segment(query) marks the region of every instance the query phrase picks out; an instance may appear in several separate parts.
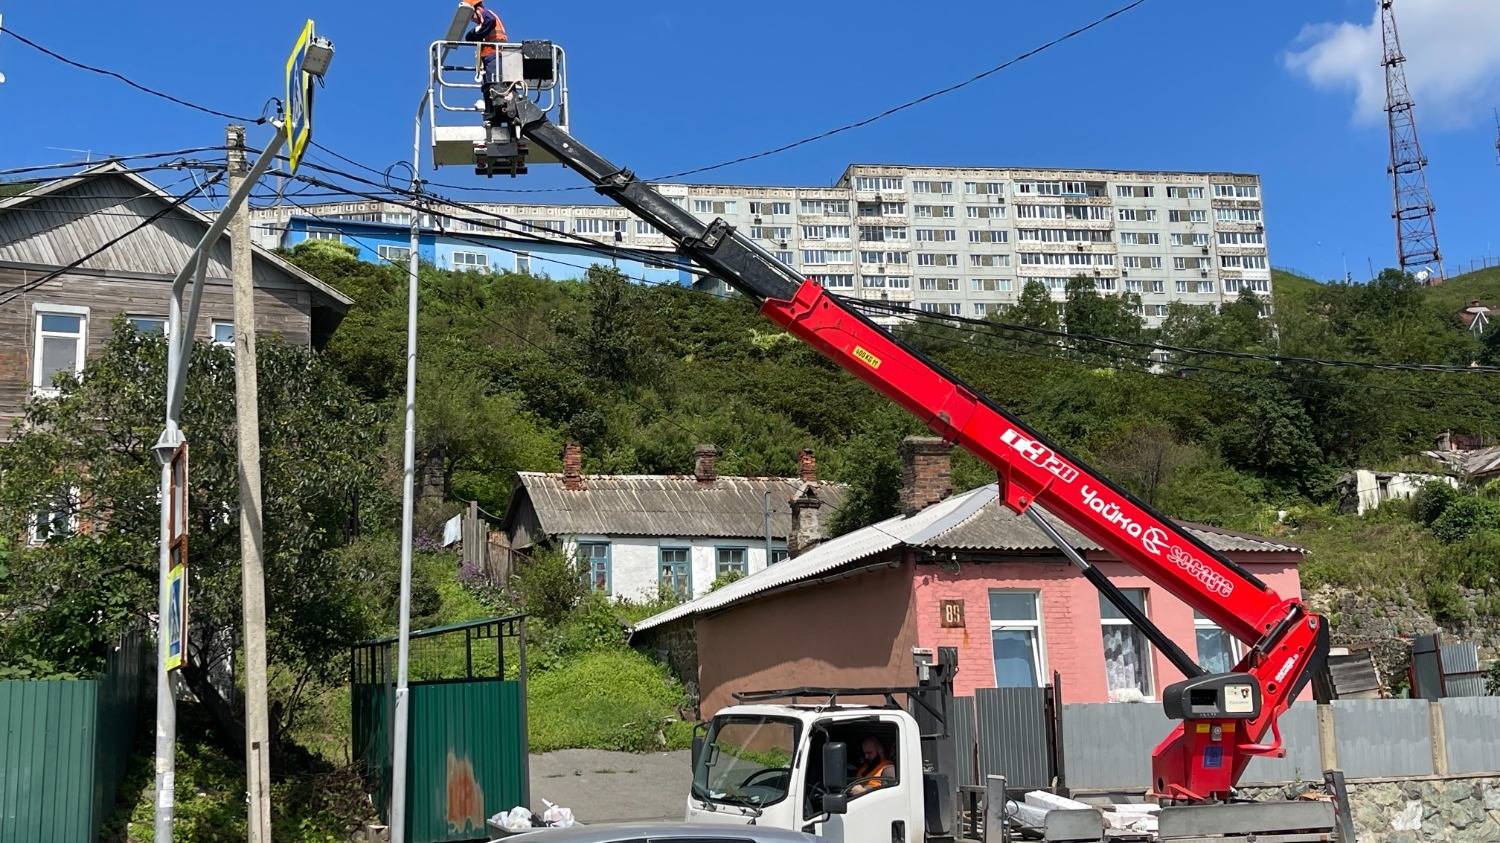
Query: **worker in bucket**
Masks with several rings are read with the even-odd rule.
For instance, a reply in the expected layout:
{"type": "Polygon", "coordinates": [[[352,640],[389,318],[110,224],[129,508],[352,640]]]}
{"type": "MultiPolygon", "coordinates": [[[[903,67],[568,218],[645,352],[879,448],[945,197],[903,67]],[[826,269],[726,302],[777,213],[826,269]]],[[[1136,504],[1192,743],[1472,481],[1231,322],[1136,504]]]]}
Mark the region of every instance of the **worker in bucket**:
{"type": "Polygon", "coordinates": [[[483,70],[482,86],[487,100],[490,88],[498,79],[497,66],[498,50],[495,44],[506,43],[508,38],[505,26],[497,13],[485,7],[484,0],[463,0],[464,4],[471,7],[473,28],[465,37],[465,41],[482,43],[480,57],[483,70]]]}
{"type": "Polygon", "coordinates": [[[848,796],[858,796],[883,786],[895,779],[895,765],[888,759],[882,742],[874,736],[869,736],[862,741],[862,761],[856,772],[855,783],[848,791],[848,796]]]}

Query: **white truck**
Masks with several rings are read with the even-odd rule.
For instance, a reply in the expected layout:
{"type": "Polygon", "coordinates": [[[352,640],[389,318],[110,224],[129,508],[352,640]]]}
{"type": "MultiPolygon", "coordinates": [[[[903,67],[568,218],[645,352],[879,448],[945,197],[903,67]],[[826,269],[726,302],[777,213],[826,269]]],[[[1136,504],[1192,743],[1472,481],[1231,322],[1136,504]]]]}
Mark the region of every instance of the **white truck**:
{"type": "MultiPolygon", "coordinates": [[[[920,664],[917,686],[906,688],[803,688],[736,694],[738,704],[723,709],[699,729],[693,747],[693,781],[687,803],[687,823],[749,825],[812,833],[831,843],[952,843],[971,839],[992,843],[1010,840],[1019,829],[1007,826],[1003,785],[997,780],[984,789],[957,786],[958,754],[949,724],[957,652],[944,647],[936,664],[920,664]],[[872,738],[894,767],[880,781],[858,777],[862,748],[872,738]]],[[[1160,840],[1228,842],[1257,840],[1299,843],[1337,840],[1333,807],[1329,802],[1275,803],[1174,806],[1160,811],[1160,840]]],[[[1101,812],[1090,809],[1048,811],[1044,826],[1032,831],[1048,840],[1098,843],[1108,837],[1101,812]]]]}

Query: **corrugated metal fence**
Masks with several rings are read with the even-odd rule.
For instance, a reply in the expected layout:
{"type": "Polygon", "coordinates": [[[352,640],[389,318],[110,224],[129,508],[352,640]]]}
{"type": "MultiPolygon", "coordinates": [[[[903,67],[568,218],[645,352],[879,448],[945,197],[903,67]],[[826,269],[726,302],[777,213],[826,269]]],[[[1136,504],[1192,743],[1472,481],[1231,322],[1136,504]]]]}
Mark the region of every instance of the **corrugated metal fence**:
{"type": "Polygon", "coordinates": [[[1031,789],[1050,788],[1058,774],[1055,693],[1053,687],[978,689],[974,697],[957,697],[950,721],[958,756],[958,785],[979,787],[992,775],[1005,776],[1009,787],[1031,789]]]}
{"type": "MultiPolygon", "coordinates": [[[[1325,750],[1351,780],[1500,772],[1500,697],[1465,697],[1439,700],[1337,700],[1323,716],[1332,718],[1333,747],[1321,746],[1317,704],[1297,703],[1280,722],[1287,758],[1253,760],[1242,782],[1248,785],[1320,780],[1325,750]],[[1436,722],[1443,723],[1441,732],[1433,731],[1436,722]]],[[[1144,790],[1150,787],[1150,757],[1154,748],[1174,726],[1155,704],[1075,704],[1062,707],[1062,748],[1067,787],[1077,790],[1144,790]]]]}
{"type": "Polygon", "coordinates": [[[27,841],[31,843],[87,843],[97,839],[99,828],[112,809],[129,756],[139,705],[146,692],[147,662],[144,637],[135,634],[109,655],[105,672],[95,680],[0,681],[0,841],[27,841]]]}

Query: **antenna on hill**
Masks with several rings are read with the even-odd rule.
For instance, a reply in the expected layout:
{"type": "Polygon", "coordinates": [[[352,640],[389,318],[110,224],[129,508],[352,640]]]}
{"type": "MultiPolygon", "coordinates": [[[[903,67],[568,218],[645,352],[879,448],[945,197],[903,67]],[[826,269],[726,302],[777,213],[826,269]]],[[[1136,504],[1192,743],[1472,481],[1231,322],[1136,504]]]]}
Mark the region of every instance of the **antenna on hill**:
{"type": "Polygon", "coordinates": [[[1393,7],[1394,0],[1380,0],[1387,98],[1386,107],[1389,119],[1390,149],[1389,172],[1393,179],[1398,261],[1401,270],[1410,271],[1414,268],[1433,267],[1437,273],[1426,283],[1440,283],[1444,280],[1435,222],[1435,210],[1426,176],[1427,159],[1419,142],[1414,113],[1414,102],[1408,88],[1404,66],[1407,61],[1400,44],[1393,7]]]}

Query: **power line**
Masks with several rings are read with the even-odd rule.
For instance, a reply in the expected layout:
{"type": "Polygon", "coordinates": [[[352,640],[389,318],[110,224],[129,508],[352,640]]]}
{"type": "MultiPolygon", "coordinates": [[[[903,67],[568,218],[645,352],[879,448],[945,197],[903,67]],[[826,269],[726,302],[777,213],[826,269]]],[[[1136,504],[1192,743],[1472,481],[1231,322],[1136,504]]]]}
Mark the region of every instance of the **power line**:
{"type": "MultiPolygon", "coordinates": [[[[1070,333],[1001,322],[934,313],[926,315],[932,318],[967,325],[981,326],[990,331],[999,330],[1026,332],[1068,341],[1084,341],[1122,347],[1197,356],[1209,356],[1283,364],[1295,364],[1342,368],[1453,374],[1487,374],[1500,373],[1500,367],[1467,367],[1443,365],[1341,360],[1184,347],[1158,342],[1144,342],[1086,334],[1070,333]]],[[[551,238],[531,236],[531,241],[560,245],[575,245],[579,248],[614,257],[625,255],[640,258],[627,250],[614,249],[572,234],[580,243],[564,243],[551,238]]],[[[530,228],[535,227],[505,215],[489,213],[478,208],[449,200],[442,200],[446,204],[530,228]]],[[[848,299],[881,310],[886,317],[905,310],[901,307],[877,302],[848,299]]],[[[525,233],[469,221],[474,224],[525,237],[525,233]]],[[[356,182],[363,181],[357,177],[342,174],[356,182]]],[[[457,219],[449,215],[436,214],[448,219],[457,219]]],[[[713,277],[708,273],[700,273],[701,277],[713,277]]],[[[412,207],[398,202],[391,202],[399,206],[412,207]]]]}
{"type": "Polygon", "coordinates": [[[216,174],[205,183],[184,194],[128,230],[110,240],[76,260],[33,281],[26,282],[0,291],[0,306],[7,304],[19,296],[32,291],[78,267],[95,257],[107,251],[126,239],[157,221],[181,206],[202,190],[218,181],[223,176],[216,174]]]}
{"type": "MultiPolygon", "coordinates": [[[[681,424],[669,414],[659,413],[637,400],[627,395],[620,395],[622,399],[650,417],[654,416],[694,438],[700,440],[705,437],[681,424]]],[[[481,318],[493,327],[502,331],[522,343],[544,354],[551,354],[550,350],[509,326],[485,313],[480,313],[481,318]]],[[[366,241],[349,234],[350,239],[376,254],[378,260],[407,271],[408,267],[400,261],[382,256],[366,241]]],[[[788,478],[775,478],[788,486],[795,493],[801,492],[799,482],[788,478]]],[[[445,296],[445,301],[452,306],[462,304],[445,296]]],[[[830,510],[830,514],[836,514],[841,508],[830,510]]],[[[322,219],[317,214],[307,211],[311,216],[322,219]]]]}
{"type": "MultiPolygon", "coordinates": [[[[870,125],[933,100],[971,86],[1026,60],[1086,33],[1132,11],[1147,1],[1134,0],[1129,3],[1066,33],[966,79],[891,107],[871,116],[769,149],[720,162],[647,179],[653,182],[667,181],[724,169],[736,165],[773,156],[870,125]]],[[[590,186],[579,186],[551,188],[512,189],[469,187],[429,182],[434,186],[452,189],[515,194],[553,193],[592,190],[590,186]]],[[[381,172],[353,161],[315,143],[320,149],[350,164],[377,173],[381,172]]]]}
{"type": "MultiPolygon", "coordinates": [[[[710,274],[675,262],[666,267],[667,261],[661,253],[637,252],[611,247],[583,238],[578,242],[559,240],[524,231],[517,231],[444,213],[419,205],[352,191],[350,195],[361,196],[372,201],[381,201],[419,213],[425,213],[442,219],[465,222],[501,233],[515,239],[538,244],[573,248],[613,259],[636,260],[671,270],[701,277],[714,277],[710,274]]],[[[446,236],[459,241],[515,254],[531,254],[524,251],[488,241],[477,240],[452,232],[445,232],[446,236]]],[[[320,179],[298,174],[294,179],[324,186],[338,187],[320,179]]],[[[584,270],[592,268],[548,256],[549,262],[584,270]]],[[[327,219],[296,203],[290,203],[317,219],[327,219]]],[[[626,275],[626,278],[648,284],[664,283],[626,275]]],[[[341,174],[345,177],[360,181],[357,177],[341,174]]],[[[537,228],[519,221],[515,221],[529,228],[537,228]]]]}
{"type": "MultiPolygon", "coordinates": [[[[1500,367],[1467,367],[1443,365],[1340,360],[1186,347],[1157,342],[1144,342],[1087,334],[1070,333],[1022,325],[943,314],[923,314],[930,318],[967,325],[984,327],[988,331],[1002,330],[1029,333],[1067,341],[1087,341],[1105,345],[1197,356],[1208,356],[1282,364],[1294,364],[1341,368],[1389,371],[1458,374],[1500,374],[1500,367]]],[[[471,223],[543,244],[572,246],[612,257],[624,255],[639,259],[639,255],[571,235],[578,243],[568,243],[467,220],[471,223]]],[[[873,301],[845,299],[880,311],[887,317],[907,312],[903,307],[873,301]]],[[[530,228],[536,227],[504,215],[488,213],[479,208],[443,199],[446,204],[530,228]]],[[[513,251],[496,245],[470,239],[465,242],[513,251]]],[[[339,174],[356,182],[370,183],[351,174],[339,174]]],[[[713,277],[710,273],[683,270],[704,277],[713,277]]],[[[447,219],[460,219],[445,214],[431,212],[447,219]]],[[[415,207],[391,200],[394,205],[410,208],[415,207]]],[[[559,260],[560,265],[586,268],[559,260]]],[[[462,236],[449,234],[456,239],[465,240],[462,236]]]]}
{"type": "MultiPolygon", "coordinates": [[[[1131,357],[1117,351],[1091,350],[1082,353],[1097,356],[1113,361],[1133,363],[1140,368],[1123,368],[1068,356],[1071,350],[1051,340],[1039,338],[1031,340],[953,326],[931,318],[936,314],[898,311],[897,319],[914,325],[929,324],[948,332],[992,339],[1013,344],[1053,349],[1050,355],[1028,354],[1087,367],[1101,367],[1171,379],[1180,375],[1150,371],[1152,367],[1163,365],[1161,361],[1146,357],[1131,357]]],[[[1469,398],[1492,400],[1491,393],[1408,388],[1363,382],[1351,383],[1303,373],[1302,378],[1342,389],[1364,389],[1391,393],[1443,398],[1469,398]]],[[[1274,372],[1259,372],[1210,366],[1198,363],[1186,362],[1171,364],[1175,372],[1209,372],[1233,376],[1247,380],[1254,379],[1283,382],[1274,372]]],[[[871,316],[892,317],[892,311],[880,303],[847,298],[847,303],[871,316]]],[[[952,344],[964,344],[965,340],[925,333],[917,333],[922,337],[952,344]]],[[[1478,419],[1483,417],[1472,415],[1468,418],[1478,419]]],[[[1005,353],[1026,353],[1014,350],[1005,353]]]]}
{"type": "MultiPolygon", "coordinates": [[[[178,157],[205,152],[224,151],[224,146],[203,146],[170,151],[111,156],[90,161],[78,161],[13,168],[0,170],[0,177],[59,169],[91,168],[110,163],[122,163],[128,161],[178,157]]],[[[173,166],[169,164],[135,169],[127,168],[119,172],[147,172],[173,166]]],[[[46,176],[44,180],[56,180],[66,176],[46,176]]]]}
{"type": "MultiPolygon", "coordinates": [[[[1146,342],[1087,334],[1066,332],[1024,325],[938,313],[927,313],[925,317],[966,325],[982,326],[994,330],[1018,331],[1066,340],[1092,342],[1109,345],[1196,356],[1211,356],[1283,364],[1296,364],[1340,368],[1457,374],[1500,374],[1500,367],[1482,366],[1464,366],[1327,359],[1176,346],[1161,342],[1146,342]]],[[[870,306],[892,311],[900,309],[895,306],[876,302],[865,302],[870,306]]]]}
{"type": "Polygon", "coordinates": [[[1136,0],[1067,33],[967,79],[908,101],[861,120],[764,151],[705,166],[666,175],[650,180],[663,181],[696,175],[771,156],[869,125],[924,103],[967,87],[1005,70],[1012,66],[1094,29],[1143,5],[1146,0],[1136,0]]]}
{"type": "Polygon", "coordinates": [[[269,122],[269,118],[265,117],[252,118],[224,112],[188,101],[137,82],[117,72],[76,61],[45,47],[7,27],[0,34],[8,35],[36,50],[58,61],[78,69],[112,78],[149,95],[210,115],[239,122],[262,124],[269,122]]]}

